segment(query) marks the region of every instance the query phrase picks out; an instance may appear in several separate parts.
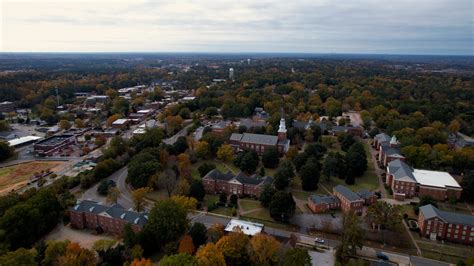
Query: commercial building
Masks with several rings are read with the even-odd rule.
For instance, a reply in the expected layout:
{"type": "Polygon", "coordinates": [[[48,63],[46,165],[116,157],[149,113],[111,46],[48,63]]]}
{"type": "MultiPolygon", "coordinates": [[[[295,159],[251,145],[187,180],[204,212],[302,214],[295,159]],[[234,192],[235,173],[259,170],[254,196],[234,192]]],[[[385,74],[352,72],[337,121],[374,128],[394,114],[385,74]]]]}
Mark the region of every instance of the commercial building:
{"type": "Polygon", "coordinates": [[[246,149],[250,149],[256,151],[259,155],[263,154],[265,150],[269,147],[274,147],[281,153],[285,153],[288,151],[290,144],[290,140],[287,139],[286,134],[287,130],[286,129],[285,120],[283,117],[280,121],[280,124],[278,132],[278,136],[262,134],[245,133],[241,134],[234,133],[230,136],[229,143],[233,147],[235,151],[241,151],[246,149]]]}
{"type": "Polygon", "coordinates": [[[420,234],[431,239],[445,240],[465,244],[474,244],[474,216],[466,214],[443,211],[430,204],[420,207],[419,210],[418,222],[420,229],[420,234]]]}
{"type": "Polygon", "coordinates": [[[18,147],[25,145],[30,144],[39,140],[42,137],[34,136],[23,136],[25,137],[15,138],[8,141],[9,145],[9,146],[17,148],[18,147]]]}
{"type": "Polygon", "coordinates": [[[231,232],[240,231],[244,234],[249,236],[253,236],[255,235],[263,232],[264,226],[263,224],[246,221],[234,219],[231,219],[225,228],[225,232],[231,232]]]}
{"type": "Polygon", "coordinates": [[[118,235],[122,235],[125,224],[130,224],[133,231],[138,232],[141,230],[146,223],[148,219],[147,213],[142,213],[124,209],[123,207],[118,204],[111,206],[106,206],[94,201],[85,200],[77,203],[74,207],[69,210],[69,214],[71,222],[71,227],[79,229],[90,229],[95,230],[99,233],[110,233],[118,235]]]}
{"type": "Polygon", "coordinates": [[[5,101],[0,103],[0,113],[5,113],[14,112],[15,110],[15,106],[13,102],[5,101]]]}
{"type": "Polygon", "coordinates": [[[131,121],[129,120],[131,119],[118,119],[114,121],[111,126],[114,128],[121,129],[126,129],[129,125],[131,121]]]}
{"type": "Polygon", "coordinates": [[[65,134],[61,135],[56,135],[49,137],[34,144],[34,153],[40,156],[50,156],[54,154],[55,153],[67,148],[76,142],[75,137],[76,136],[68,134],[65,134]]]}
{"type": "Polygon", "coordinates": [[[394,194],[394,198],[398,200],[402,200],[416,196],[430,196],[437,200],[445,200],[451,198],[459,199],[462,192],[462,188],[454,178],[453,176],[446,172],[426,170],[414,169],[401,160],[395,160],[388,163],[387,170],[386,182],[391,188],[394,194]]]}
{"type": "Polygon", "coordinates": [[[273,182],[273,178],[268,176],[260,177],[256,175],[248,176],[245,173],[241,172],[234,176],[230,171],[225,174],[216,169],[213,169],[203,177],[203,181],[206,193],[213,194],[221,193],[223,192],[228,194],[247,195],[252,196],[259,197],[262,190],[264,186],[268,184],[271,185],[273,182]]]}

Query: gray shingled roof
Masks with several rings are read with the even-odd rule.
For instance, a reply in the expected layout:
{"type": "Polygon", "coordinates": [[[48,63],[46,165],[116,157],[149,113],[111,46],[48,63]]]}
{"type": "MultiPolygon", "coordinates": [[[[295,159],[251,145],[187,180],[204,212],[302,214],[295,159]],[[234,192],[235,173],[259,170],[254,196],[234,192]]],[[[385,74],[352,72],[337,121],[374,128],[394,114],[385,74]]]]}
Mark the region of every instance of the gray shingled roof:
{"type": "Polygon", "coordinates": [[[382,152],[388,156],[393,156],[404,157],[401,153],[400,149],[399,148],[391,147],[390,148],[390,144],[387,143],[383,143],[381,146],[382,152]]]}
{"type": "Polygon", "coordinates": [[[241,140],[243,135],[241,134],[233,133],[232,135],[231,133],[230,140],[236,141],[240,141],[241,140]]]}
{"type": "Polygon", "coordinates": [[[390,142],[391,138],[390,136],[384,133],[380,133],[375,136],[375,138],[378,142],[379,143],[386,142],[390,142]]]}
{"type": "Polygon", "coordinates": [[[331,196],[323,195],[311,195],[310,198],[310,200],[316,204],[326,203],[327,204],[333,204],[339,202],[339,201],[337,198],[337,197],[330,195],[331,196]]]}
{"type": "Polygon", "coordinates": [[[255,175],[251,176],[247,176],[245,173],[241,172],[239,172],[235,177],[236,180],[243,184],[256,185],[266,184],[270,184],[273,183],[273,178],[269,177],[270,176],[260,177],[255,175]]]}
{"type": "Polygon", "coordinates": [[[73,209],[78,212],[85,212],[92,213],[96,214],[105,213],[110,216],[115,218],[125,220],[130,223],[138,225],[143,227],[147,221],[147,213],[140,213],[133,211],[125,210],[120,204],[115,204],[111,207],[100,204],[94,201],[85,200],[78,203],[73,209]]]}
{"type": "Polygon", "coordinates": [[[218,169],[213,169],[204,176],[204,178],[210,178],[216,180],[222,180],[227,181],[231,180],[234,176],[229,170],[226,174],[221,173],[218,169]]]}
{"type": "Polygon", "coordinates": [[[94,213],[97,214],[102,212],[108,209],[109,207],[96,203],[98,202],[88,200],[84,200],[76,204],[73,208],[75,211],[82,212],[94,213]]]}
{"type": "Polygon", "coordinates": [[[241,142],[244,143],[262,144],[265,145],[276,145],[278,141],[278,137],[273,135],[258,134],[248,133],[244,133],[241,139],[241,142]]]}
{"type": "Polygon", "coordinates": [[[369,191],[368,189],[364,188],[357,192],[358,195],[362,198],[367,199],[375,195],[374,192],[369,191]]]}
{"type": "Polygon", "coordinates": [[[401,160],[397,159],[388,163],[388,172],[393,175],[394,179],[397,180],[409,181],[416,182],[416,180],[413,174],[413,169],[408,165],[404,162],[401,160]]]}
{"type": "Polygon", "coordinates": [[[350,201],[362,200],[361,199],[361,197],[357,194],[347,187],[342,185],[338,185],[332,189],[335,189],[333,190],[339,193],[350,201]]]}
{"type": "Polygon", "coordinates": [[[440,218],[445,221],[451,223],[456,224],[460,224],[470,226],[474,226],[474,215],[465,214],[452,212],[442,211],[430,204],[419,207],[420,212],[422,212],[425,219],[430,219],[436,217],[440,218]]]}

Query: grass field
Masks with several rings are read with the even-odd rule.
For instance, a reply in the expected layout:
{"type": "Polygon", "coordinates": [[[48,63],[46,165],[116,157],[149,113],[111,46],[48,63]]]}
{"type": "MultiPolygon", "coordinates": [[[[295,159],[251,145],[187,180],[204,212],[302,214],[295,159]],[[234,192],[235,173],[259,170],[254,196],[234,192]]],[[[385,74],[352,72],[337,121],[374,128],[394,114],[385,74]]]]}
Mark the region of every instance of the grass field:
{"type": "Polygon", "coordinates": [[[424,241],[418,241],[418,245],[422,251],[423,256],[429,258],[448,262],[452,263],[456,263],[460,260],[464,260],[468,258],[474,252],[474,248],[467,246],[460,245],[451,243],[445,243],[444,245],[440,244],[432,243],[424,241]]]}
{"type": "Polygon", "coordinates": [[[320,185],[317,190],[313,191],[309,191],[295,190],[292,191],[293,196],[298,199],[306,201],[310,195],[319,194],[323,195],[327,195],[328,194],[320,185]]]}
{"type": "Polygon", "coordinates": [[[0,195],[5,194],[9,192],[20,188],[28,183],[30,178],[34,173],[39,172],[50,169],[50,170],[55,171],[59,166],[63,164],[62,162],[50,162],[37,161],[1,168],[0,169],[0,195]]]}
{"type": "Polygon", "coordinates": [[[262,208],[260,202],[254,200],[250,200],[242,199],[243,200],[239,200],[240,207],[244,210],[242,211],[249,211],[255,209],[262,208]]]}
{"type": "Polygon", "coordinates": [[[192,165],[192,177],[195,178],[201,178],[198,170],[199,166],[200,166],[205,163],[212,164],[214,164],[218,170],[224,173],[228,172],[230,168],[234,174],[238,172],[238,170],[232,163],[226,164],[228,167],[228,168],[226,167],[223,162],[215,160],[202,160],[192,165]]]}

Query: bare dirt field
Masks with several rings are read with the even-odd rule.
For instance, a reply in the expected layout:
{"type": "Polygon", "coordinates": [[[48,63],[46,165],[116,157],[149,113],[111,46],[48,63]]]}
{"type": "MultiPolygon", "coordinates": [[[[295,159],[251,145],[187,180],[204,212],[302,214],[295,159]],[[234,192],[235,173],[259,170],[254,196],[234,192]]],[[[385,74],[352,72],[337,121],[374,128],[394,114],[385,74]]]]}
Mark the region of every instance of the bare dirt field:
{"type": "Polygon", "coordinates": [[[62,162],[51,162],[35,161],[33,162],[23,163],[21,164],[0,168],[0,195],[6,194],[11,191],[16,190],[26,185],[30,181],[30,177],[34,175],[34,173],[40,172],[48,169],[54,172],[60,170],[60,169],[64,163],[62,162]]]}
{"type": "Polygon", "coordinates": [[[91,231],[83,230],[79,230],[73,229],[68,226],[64,226],[61,222],[56,228],[47,235],[45,240],[54,240],[61,241],[68,240],[78,243],[82,247],[86,248],[91,249],[96,241],[102,239],[116,240],[112,236],[106,235],[94,235],[91,231]]]}

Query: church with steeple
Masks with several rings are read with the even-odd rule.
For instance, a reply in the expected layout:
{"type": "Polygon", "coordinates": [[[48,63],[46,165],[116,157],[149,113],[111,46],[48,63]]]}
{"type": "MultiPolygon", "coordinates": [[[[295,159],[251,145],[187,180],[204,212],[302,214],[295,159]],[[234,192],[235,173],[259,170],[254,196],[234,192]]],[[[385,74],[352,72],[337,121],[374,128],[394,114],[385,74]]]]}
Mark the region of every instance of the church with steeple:
{"type": "Polygon", "coordinates": [[[262,155],[265,150],[269,147],[274,147],[282,154],[287,152],[290,145],[290,141],[287,137],[286,121],[282,116],[280,123],[277,136],[271,135],[261,134],[245,133],[241,134],[233,133],[230,137],[229,142],[236,152],[241,151],[246,149],[250,149],[255,150],[257,154],[262,155]]]}

